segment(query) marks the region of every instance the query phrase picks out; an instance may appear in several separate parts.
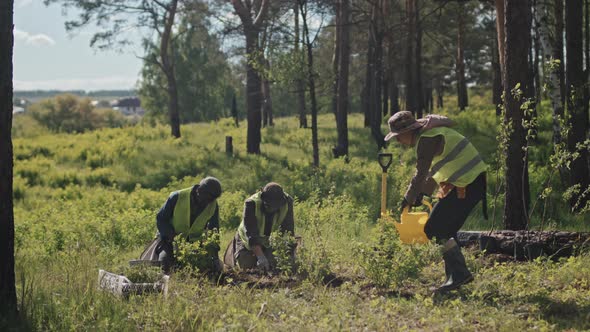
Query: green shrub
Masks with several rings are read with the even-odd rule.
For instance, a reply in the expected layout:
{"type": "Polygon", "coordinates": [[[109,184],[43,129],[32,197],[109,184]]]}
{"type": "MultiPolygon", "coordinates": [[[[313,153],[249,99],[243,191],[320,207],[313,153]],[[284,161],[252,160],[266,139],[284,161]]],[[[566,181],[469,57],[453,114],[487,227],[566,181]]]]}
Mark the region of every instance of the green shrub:
{"type": "Polygon", "coordinates": [[[357,253],[360,257],[361,264],[364,269],[367,276],[375,285],[385,288],[399,289],[407,279],[416,279],[419,275],[423,267],[427,265],[432,254],[432,246],[424,245],[410,245],[404,244],[400,241],[399,236],[392,221],[387,219],[380,219],[377,228],[377,236],[376,243],[371,245],[363,243],[357,245],[357,253]]]}
{"type": "Polygon", "coordinates": [[[48,180],[48,185],[55,188],[65,188],[70,185],[78,185],[83,184],[77,173],[73,171],[64,171],[62,172],[57,172],[52,174],[48,180]]]}
{"type": "Polygon", "coordinates": [[[205,232],[200,240],[193,242],[188,242],[183,236],[177,236],[174,241],[176,259],[179,267],[184,268],[203,273],[214,271],[218,258],[217,255],[220,247],[219,242],[219,233],[216,231],[208,231],[210,232],[205,232]]]}
{"type": "Polygon", "coordinates": [[[96,109],[88,98],[82,99],[70,94],[63,94],[37,103],[30,106],[29,110],[32,117],[52,131],[57,132],[65,132],[70,133],[81,132],[106,127],[120,127],[127,123],[124,117],[114,110],[102,109],[96,109]]]}
{"type": "Polygon", "coordinates": [[[287,233],[283,233],[276,231],[271,234],[269,240],[273,255],[276,261],[276,269],[282,274],[286,276],[291,276],[295,271],[295,267],[294,252],[296,245],[296,239],[291,234],[287,233]]]}
{"type": "Polygon", "coordinates": [[[85,181],[86,185],[91,186],[97,185],[110,186],[114,181],[114,177],[111,170],[106,168],[97,168],[99,169],[94,169],[86,176],[85,181]]]}
{"type": "Polygon", "coordinates": [[[132,283],[153,283],[157,282],[161,280],[163,276],[162,269],[159,267],[144,265],[139,265],[133,266],[127,266],[121,269],[122,270],[118,273],[128,278],[132,283]]]}

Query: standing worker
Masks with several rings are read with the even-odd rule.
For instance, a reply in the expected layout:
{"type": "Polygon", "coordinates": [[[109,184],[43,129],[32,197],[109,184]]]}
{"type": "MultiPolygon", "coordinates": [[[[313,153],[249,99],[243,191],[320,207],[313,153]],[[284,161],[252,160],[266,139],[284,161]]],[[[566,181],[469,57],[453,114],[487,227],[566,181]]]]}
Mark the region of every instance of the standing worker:
{"type": "MultiPolygon", "coordinates": [[[[174,263],[174,250],[173,241],[176,236],[183,236],[187,241],[191,242],[198,241],[201,237],[205,230],[217,231],[219,227],[219,208],[217,203],[217,199],[222,193],[220,181],[213,177],[206,177],[197,184],[191,187],[176,191],[171,193],[169,197],[157,214],[156,218],[156,222],[159,233],[159,243],[155,249],[155,253],[162,264],[165,274],[169,272],[174,263]]],[[[220,265],[217,251],[213,257],[211,257],[213,269],[219,269],[220,265]]]]}
{"type": "MultiPolygon", "coordinates": [[[[243,217],[234,238],[230,243],[224,256],[224,263],[229,267],[237,267],[241,269],[248,269],[257,268],[265,272],[269,271],[274,267],[275,262],[269,242],[269,237],[273,231],[287,232],[294,237],[294,227],[293,200],[278,183],[270,182],[260,191],[245,200],[243,217]]],[[[290,254],[294,260],[294,253],[290,254]]]]}
{"type": "Polygon", "coordinates": [[[486,201],[486,181],[485,174],[487,166],[474,146],[463,135],[450,128],[455,123],[444,116],[430,115],[422,119],[416,120],[411,112],[404,111],[394,114],[388,121],[390,132],[385,138],[385,142],[395,137],[404,146],[415,147],[417,158],[416,171],[405,194],[400,209],[421,205],[423,196],[432,193],[438,183],[439,189],[437,196],[439,200],[434,206],[423,230],[429,239],[435,238],[441,244],[445,266],[446,281],[438,288],[436,292],[446,292],[457,288],[472,281],[473,277],[466,265],[464,257],[456,240],[458,232],[477,203],[483,200],[483,214],[487,220],[486,201]]]}

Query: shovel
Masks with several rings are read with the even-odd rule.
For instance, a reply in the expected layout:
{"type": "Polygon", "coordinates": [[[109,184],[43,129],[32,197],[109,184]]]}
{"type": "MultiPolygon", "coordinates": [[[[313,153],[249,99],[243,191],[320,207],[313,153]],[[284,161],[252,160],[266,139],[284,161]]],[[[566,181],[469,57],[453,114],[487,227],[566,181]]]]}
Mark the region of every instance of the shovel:
{"type": "Polygon", "coordinates": [[[393,156],[392,158],[392,153],[378,153],[378,161],[382,169],[382,177],[381,200],[381,217],[384,217],[386,214],[387,186],[387,171],[392,162],[393,156]]]}

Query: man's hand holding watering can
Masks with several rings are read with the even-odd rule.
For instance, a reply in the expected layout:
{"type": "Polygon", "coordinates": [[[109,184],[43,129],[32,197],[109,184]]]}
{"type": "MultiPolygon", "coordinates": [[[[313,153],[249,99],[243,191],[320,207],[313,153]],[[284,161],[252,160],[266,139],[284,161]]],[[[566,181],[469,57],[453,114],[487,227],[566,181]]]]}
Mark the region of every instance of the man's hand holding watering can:
{"type": "Polygon", "coordinates": [[[400,206],[399,212],[402,213],[404,209],[404,208],[408,207],[410,208],[422,205],[422,202],[425,195],[424,193],[419,193],[421,194],[418,194],[415,200],[411,205],[406,198],[406,197],[403,198],[401,203],[400,206]]]}

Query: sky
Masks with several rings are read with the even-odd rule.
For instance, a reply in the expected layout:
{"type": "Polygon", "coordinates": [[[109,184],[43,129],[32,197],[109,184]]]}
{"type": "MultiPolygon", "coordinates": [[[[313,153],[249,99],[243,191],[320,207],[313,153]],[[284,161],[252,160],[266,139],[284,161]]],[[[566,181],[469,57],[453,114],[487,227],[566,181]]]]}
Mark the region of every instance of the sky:
{"type": "Polygon", "coordinates": [[[88,91],[103,90],[134,89],[141,69],[142,61],[136,56],[142,54],[141,44],[137,43],[122,52],[110,51],[100,51],[93,49],[89,46],[90,39],[95,29],[87,28],[73,35],[65,31],[64,23],[68,17],[63,16],[61,7],[57,5],[45,6],[42,0],[15,0],[14,11],[14,75],[13,82],[15,90],[84,90],[88,91]]]}

